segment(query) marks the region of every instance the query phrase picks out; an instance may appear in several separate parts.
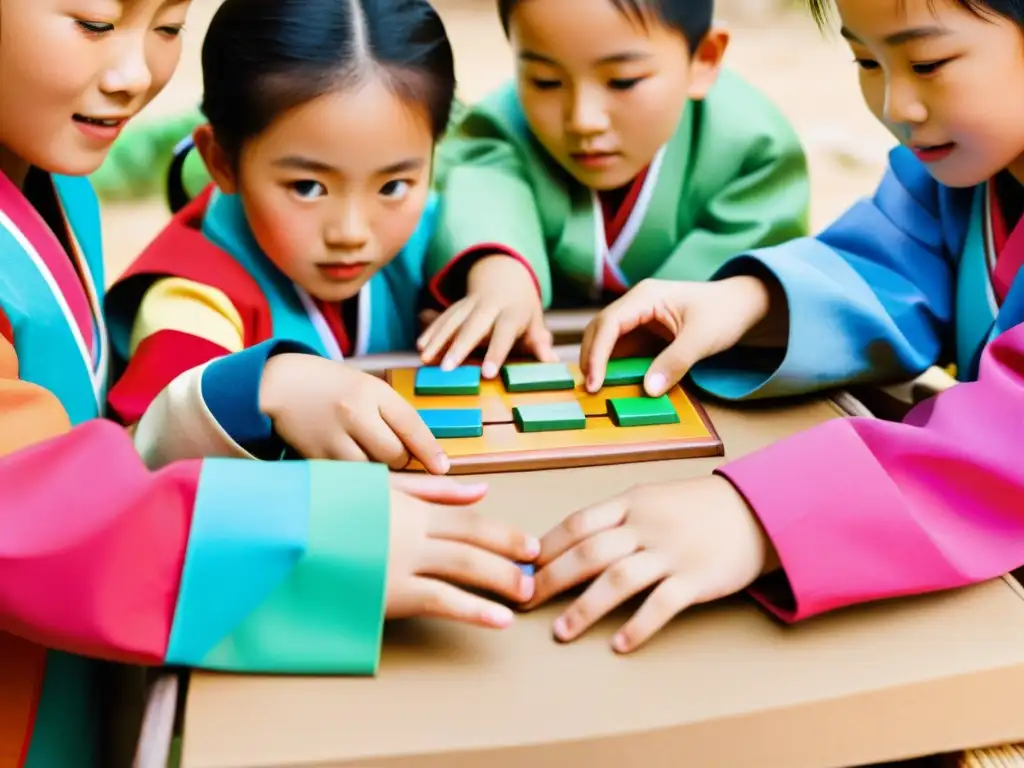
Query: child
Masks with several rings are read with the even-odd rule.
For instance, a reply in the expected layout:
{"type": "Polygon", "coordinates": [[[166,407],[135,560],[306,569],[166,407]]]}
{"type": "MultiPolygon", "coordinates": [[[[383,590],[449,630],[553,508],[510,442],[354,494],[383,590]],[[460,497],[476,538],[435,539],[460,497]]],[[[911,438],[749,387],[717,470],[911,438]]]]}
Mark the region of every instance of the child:
{"type": "MultiPolygon", "coordinates": [[[[384,617],[431,613],[491,626],[507,626],[511,612],[458,588],[460,584],[520,600],[531,585],[513,560],[531,558],[535,543],[504,525],[430,502],[465,504],[479,498],[483,490],[425,476],[390,481],[382,464],[315,461],[270,463],[227,459],[178,462],[152,473],[144,467],[123,428],[100,418],[108,351],[100,309],[104,282],[97,206],[85,176],[98,168],[119,130],[163,88],[176,66],[187,5],[159,0],[121,0],[70,16],[41,0],[3,0],[0,51],[4,106],[0,111],[0,542],[0,710],[0,764],[26,766],[99,766],[95,657],[130,664],[173,664],[243,672],[374,674],[384,617]]],[[[227,0],[226,7],[243,6],[251,21],[273,17],[282,24],[264,40],[267,47],[285,35],[309,36],[352,18],[338,13],[352,5],[331,0],[227,0]]],[[[232,381],[236,414],[255,421],[259,362],[299,346],[271,341],[208,365],[202,384],[232,381]]],[[[369,3],[363,30],[375,44],[391,18],[402,19],[393,42],[405,46],[405,34],[437,39],[440,22],[423,0],[369,3]]]]}
{"type": "MultiPolygon", "coordinates": [[[[711,478],[642,488],[578,513],[544,537],[534,603],[604,572],[558,622],[556,635],[569,640],[627,597],[657,584],[653,594],[612,643],[620,652],[635,649],[684,607],[741,589],[780,564],[785,571],[757,585],[754,594],[785,620],[795,620],[855,602],[946,589],[987,579],[1024,565],[1024,464],[1021,455],[1024,404],[1024,7],[1019,0],[837,0],[844,34],[861,69],[861,85],[868,105],[904,144],[891,154],[889,171],[874,197],[858,204],[820,235],[738,257],[725,265],[711,284],[648,282],[609,307],[589,328],[581,354],[591,388],[599,387],[617,337],[650,322],[675,338],[644,381],[650,394],[660,394],[689,370],[692,362],[756,337],[761,346],[781,337],[773,368],[742,367],[749,349],[714,358],[693,369],[693,380],[715,396],[742,399],[806,392],[874,379],[910,378],[937,361],[954,360],[962,383],[915,408],[901,425],[862,419],[839,419],[726,465],[711,478]]],[[[820,21],[826,0],[811,0],[820,21]]]]}
{"type": "Polygon", "coordinates": [[[728,257],[747,248],[775,244],[805,234],[809,191],[805,159],[791,126],[763,95],[730,72],[718,73],[729,35],[712,24],[713,0],[498,0],[499,13],[517,60],[516,80],[470,109],[456,132],[441,145],[438,186],[442,193],[436,230],[429,256],[432,295],[447,309],[422,335],[418,344],[425,362],[442,357],[444,367],[457,365],[489,335],[483,374],[493,377],[518,337],[540,359],[551,359],[550,336],[543,327],[542,308],[603,301],[650,277],[677,280],[706,280],[728,257]]]}
{"type": "Polygon", "coordinates": [[[452,53],[441,21],[422,1],[381,12],[337,0],[320,10],[318,23],[288,16],[303,4],[285,3],[286,27],[275,37],[281,18],[269,11],[256,17],[246,4],[227,2],[212,19],[203,47],[204,94],[202,108],[209,122],[196,130],[195,143],[216,184],[187,205],[110,291],[106,304],[116,366],[124,368],[110,394],[111,409],[127,424],[140,422],[136,439],[152,462],[195,455],[281,456],[282,442],[306,457],[381,461],[398,470],[415,456],[432,472],[447,472],[448,460],[418,413],[383,381],[338,362],[353,356],[414,348],[425,245],[435,216],[430,186],[433,145],[446,126],[455,86],[452,53]],[[271,338],[300,342],[324,356],[284,355],[268,368],[261,387],[261,408],[272,420],[279,440],[247,435],[245,425],[210,419],[207,393],[196,386],[209,360],[265,342],[271,338]]]}

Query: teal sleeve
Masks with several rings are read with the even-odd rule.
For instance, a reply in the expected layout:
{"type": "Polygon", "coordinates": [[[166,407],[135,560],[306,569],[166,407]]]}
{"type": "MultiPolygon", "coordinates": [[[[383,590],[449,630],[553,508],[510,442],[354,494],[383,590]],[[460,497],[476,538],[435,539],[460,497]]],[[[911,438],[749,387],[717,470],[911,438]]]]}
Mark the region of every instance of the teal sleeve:
{"type": "Polygon", "coordinates": [[[204,460],[167,655],[167,663],[219,670],[256,673],[373,675],[377,669],[384,616],[389,532],[390,490],[386,465],[319,461],[286,461],[273,464],[225,459],[204,460]]]}
{"type": "Polygon", "coordinates": [[[128,125],[114,144],[103,164],[90,178],[99,197],[105,200],[124,200],[139,199],[162,194],[167,170],[172,160],[175,145],[205,120],[201,112],[197,109],[174,117],[128,125]]]}
{"type": "Polygon", "coordinates": [[[780,122],[775,133],[763,133],[749,150],[739,172],[712,197],[697,218],[695,228],[689,232],[652,276],[656,279],[706,281],[732,257],[749,250],[776,245],[808,234],[810,187],[806,159],[797,137],[789,126],[780,122]]]}
{"type": "Polygon", "coordinates": [[[458,129],[442,142],[438,155],[437,185],[441,194],[438,212],[438,222],[427,256],[427,276],[430,281],[448,272],[456,261],[469,254],[489,251],[514,253],[532,270],[545,308],[551,303],[551,278],[546,246],[534,191],[529,181],[519,149],[502,135],[490,117],[475,108],[468,111],[458,129]]]}

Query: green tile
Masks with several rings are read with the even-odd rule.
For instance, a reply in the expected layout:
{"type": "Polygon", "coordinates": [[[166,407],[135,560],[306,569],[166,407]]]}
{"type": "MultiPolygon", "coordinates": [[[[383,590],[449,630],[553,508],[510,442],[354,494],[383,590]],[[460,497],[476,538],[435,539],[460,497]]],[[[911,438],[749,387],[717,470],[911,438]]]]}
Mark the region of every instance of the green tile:
{"type": "Polygon", "coordinates": [[[521,405],[513,407],[513,415],[517,428],[522,432],[558,431],[584,429],[586,425],[586,418],[579,401],[574,402],[525,405],[521,405]]]}
{"type": "Polygon", "coordinates": [[[621,427],[657,425],[679,423],[680,419],[668,395],[664,395],[657,398],[644,397],[626,398],[613,398],[608,401],[609,407],[609,414],[616,425],[621,427]]]}
{"type": "Polygon", "coordinates": [[[502,376],[507,392],[516,392],[547,391],[574,389],[575,381],[567,365],[560,363],[516,363],[503,366],[502,371],[502,376]]]}
{"type": "Polygon", "coordinates": [[[603,387],[622,386],[642,384],[645,376],[654,358],[622,358],[610,360],[607,364],[607,368],[603,387]]]}

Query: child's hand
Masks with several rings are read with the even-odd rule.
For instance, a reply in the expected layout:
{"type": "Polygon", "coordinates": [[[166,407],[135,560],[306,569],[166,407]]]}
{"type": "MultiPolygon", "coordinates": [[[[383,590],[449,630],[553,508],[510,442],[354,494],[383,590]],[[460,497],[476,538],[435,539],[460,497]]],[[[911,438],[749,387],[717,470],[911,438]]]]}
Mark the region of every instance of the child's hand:
{"type": "Polygon", "coordinates": [[[668,339],[670,343],[653,361],[644,381],[645,391],[652,396],[660,396],[682,379],[693,365],[705,358],[733,347],[767,316],[770,303],[769,288],[756,277],[743,276],[705,283],[646,279],[601,311],[586,327],[581,344],[580,363],[588,391],[597,392],[603,383],[608,362],[620,338],[635,330],[644,328],[668,339]]]}
{"type": "Polygon", "coordinates": [[[518,341],[541,362],[558,362],[553,347],[553,337],[545,326],[541,302],[529,271],[517,259],[501,254],[484,256],[471,267],[467,279],[467,296],[450,307],[428,327],[418,340],[417,345],[424,363],[434,363],[447,348],[441,363],[443,369],[458,367],[488,336],[490,340],[481,369],[481,376],[493,379],[518,341]]]}
{"type": "Polygon", "coordinates": [[[418,459],[429,473],[443,474],[449,470],[449,459],[414,407],[382,380],[341,363],[306,354],[281,354],[269,359],[263,374],[260,393],[260,408],[270,419],[281,438],[305,457],[353,461],[373,461],[386,464],[392,469],[401,469],[407,465],[411,457],[418,459]]]}
{"type": "Polygon", "coordinates": [[[386,617],[393,618],[427,615],[458,620],[488,627],[505,628],[513,622],[513,613],[508,607],[466,591],[464,586],[494,594],[516,603],[530,599],[533,593],[533,579],[523,574],[517,562],[531,562],[539,552],[539,544],[535,539],[494,520],[478,516],[469,509],[440,505],[467,505],[479,500],[487,490],[485,485],[462,485],[449,478],[394,474],[392,481],[390,542],[386,598],[386,617]]]}
{"type": "Polygon", "coordinates": [[[766,534],[742,497],[727,480],[716,475],[695,480],[636,487],[619,496],[574,513],[542,538],[534,597],[526,607],[533,607],[576,585],[595,579],[582,595],[556,620],[554,631],[558,640],[571,641],[623,602],[652,586],[654,590],[612,641],[613,648],[622,654],[638,648],[674,617],[689,606],[727,596],[747,587],[762,574],[778,567],[777,556],[766,534]]]}

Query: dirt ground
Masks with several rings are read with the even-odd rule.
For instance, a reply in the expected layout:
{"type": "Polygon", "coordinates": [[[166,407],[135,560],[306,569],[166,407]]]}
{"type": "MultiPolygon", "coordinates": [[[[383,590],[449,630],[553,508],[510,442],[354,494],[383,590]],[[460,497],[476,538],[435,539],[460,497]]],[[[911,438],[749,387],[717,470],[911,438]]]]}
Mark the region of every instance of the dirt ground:
{"type": "MultiPolygon", "coordinates": [[[[777,0],[725,0],[719,8],[720,19],[733,33],[726,64],[764,90],[792,121],[805,142],[811,166],[813,193],[812,221],[819,228],[843,211],[854,199],[870,191],[878,181],[892,140],[864,109],[856,83],[856,71],[845,46],[836,34],[822,35],[800,9],[780,10],[777,0]]],[[[453,40],[462,99],[476,99],[511,75],[511,56],[496,17],[494,0],[434,0],[453,40]]],[[[168,216],[161,200],[104,206],[105,234],[111,279],[153,237],[168,216]]],[[[186,109],[198,101],[201,89],[199,55],[203,34],[219,0],[195,0],[187,27],[184,57],[174,80],[145,113],[149,119],[186,109]]]]}

